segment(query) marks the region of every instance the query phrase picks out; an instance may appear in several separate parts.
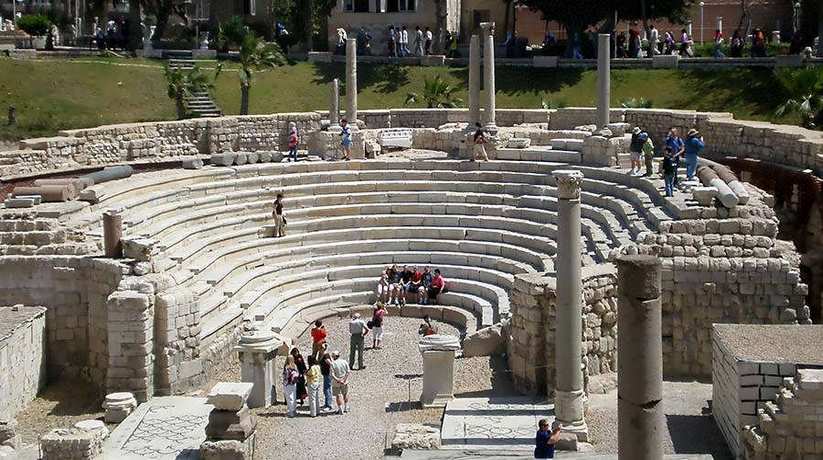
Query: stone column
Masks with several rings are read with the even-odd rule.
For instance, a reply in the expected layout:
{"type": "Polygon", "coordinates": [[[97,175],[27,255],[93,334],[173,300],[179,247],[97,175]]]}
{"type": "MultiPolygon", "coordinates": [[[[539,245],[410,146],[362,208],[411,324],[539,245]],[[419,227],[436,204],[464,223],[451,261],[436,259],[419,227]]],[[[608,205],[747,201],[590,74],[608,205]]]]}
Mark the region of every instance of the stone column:
{"type": "Polygon", "coordinates": [[[107,258],[122,258],[122,228],[123,218],[119,211],[120,210],[110,209],[103,213],[104,247],[104,253],[107,258]]]}
{"type": "Polygon", "coordinates": [[[252,460],[254,456],[256,433],[256,419],[250,412],[247,402],[253,385],[249,383],[220,382],[216,384],[208,394],[207,403],[213,405],[214,409],[210,412],[208,424],[205,429],[207,440],[200,445],[200,458],[204,460],[232,459],[241,460],[252,460]]]}
{"type": "Polygon", "coordinates": [[[283,339],[275,333],[261,331],[242,335],[235,349],[238,353],[241,366],[241,382],[252,382],[253,387],[248,399],[248,407],[253,408],[270,406],[276,399],[276,393],[275,389],[278,375],[274,367],[274,362],[278,349],[287,347],[283,339]]]}
{"type": "Polygon", "coordinates": [[[662,434],[665,428],[662,400],[662,330],[661,307],[661,272],[659,259],[653,256],[635,255],[617,258],[618,274],[618,441],[619,457],[641,460],[662,459],[663,455],[662,434]]]}
{"type": "Polygon", "coordinates": [[[329,83],[329,119],[331,127],[339,123],[339,80],[336,78],[329,83]]]}
{"type": "Polygon", "coordinates": [[[484,65],[484,85],[485,95],[484,118],[486,130],[493,134],[497,131],[496,121],[495,78],[495,69],[494,32],[495,22],[480,23],[483,33],[485,46],[483,59],[484,65]]]}
{"type": "Polygon", "coordinates": [[[469,121],[469,130],[474,129],[475,123],[480,123],[480,94],[481,84],[480,80],[481,66],[480,39],[477,35],[472,35],[470,40],[469,63],[469,121]]]}
{"type": "Polygon", "coordinates": [[[557,184],[559,204],[556,269],[557,294],[555,340],[555,366],[556,370],[555,401],[556,419],[562,423],[564,431],[574,433],[582,442],[587,440],[587,428],[584,418],[585,395],[583,386],[582,363],[582,292],[581,269],[581,216],[580,193],[583,175],[579,170],[557,170],[552,172],[557,184]]]}
{"type": "Polygon", "coordinates": [[[610,34],[598,34],[598,67],[597,84],[598,88],[597,109],[597,115],[596,124],[599,129],[605,128],[609,123],[610,119],[609,107],[610,101],[610,65],[611,49],[610,34]]]}
{"type": "Polygon", "coordinates": [[[437,335],[424,336],[419,343],[419,349],[423,358],[424,376],[423,389],[420,401],[424,407],[443,407],[454,398],[453,391],[453,381],[455,352],[460,349],[459,339],[455,336],[437,335]]]}
{"type": "Polygon", "coordinates": [[[346,117],[349,124],[353,127],[357,127],[357,72],[356,39],[347,39],[346,48],[346,94],[347,98],[346,117]]]}

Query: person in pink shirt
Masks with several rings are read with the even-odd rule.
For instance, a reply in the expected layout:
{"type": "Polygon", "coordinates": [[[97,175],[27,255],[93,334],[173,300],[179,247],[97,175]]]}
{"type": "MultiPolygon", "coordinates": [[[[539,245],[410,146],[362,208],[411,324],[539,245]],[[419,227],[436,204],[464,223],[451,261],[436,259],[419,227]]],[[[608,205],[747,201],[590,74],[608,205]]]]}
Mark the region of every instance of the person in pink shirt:
{"type": "Polygon", "coordinates": [[[289,130],[288,145],[290,161],[297,162],[297,148],[299,144],[299,137],[296,125],[293,121],[292,123],[291,121],[289,130]]]}

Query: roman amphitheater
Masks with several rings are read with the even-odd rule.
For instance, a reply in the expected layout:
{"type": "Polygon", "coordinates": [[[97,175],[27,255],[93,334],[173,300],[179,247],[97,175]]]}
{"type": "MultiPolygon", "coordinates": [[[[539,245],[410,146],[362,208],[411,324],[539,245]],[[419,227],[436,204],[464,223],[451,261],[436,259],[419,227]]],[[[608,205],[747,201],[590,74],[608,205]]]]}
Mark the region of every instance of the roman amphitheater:
{"type": "Polygon", "coordinates": [[[18,150],[0,152],[4,205],[0,210],[0,423],[1,456],[28,458],[335,458],[348,457],[461,458],[486,452],[489,459],[530,452],[540,417],[564,422],[563,447],[570,458],[617,454],[617,392],[621,405],[633,386],[652,388],[639,404],[660,416],[648,427],[676,458],[823,458],[823,330],[819,323],[823,274],[819,174],[823,167],[823,135],[798,128],[736,120],[730,114],[654,109],[610,109],[606,126],[597,126],[597,109],[494,110],[493,98],[482,114],[494,133],[489,162],[472,162],[469,124],[479,115],[474,109],[354,110],[354,160],[334,161],[340,138],[328,112],[290,113],[106,126],[65,132],[57,137],[21,141],[18,150]],[[389,306],[385,361],[376,350],[366,350],[367,369],[353,373],[353,414],[285,419],[280,375],[285,351],[295,343],[308,354],[305,332],[316,319],[328,323],[331,345],[348,355],[348,316],[357,310],[369,317],[381,271],[392,264],[439,268],[449,284],[436,305],[389,306]],[[659,146],[670,127],[699,130],[706,140],[703,182],[685,182],[673,197],[665,197],[661,178],[627,175],[629,132],[643,126],[659,146]],[[664,381],[618,383],[618,316],[650,288],[657,293],[639,302],[659,305],[659,335],[619,360],[628,367],[661,360],[664,381]],[[290,122],[296,124],[304,146],[299,163],[283,161],[290,122]],[[273,238],[272,201],[283,193],[288,235],[273,238]],[[426,314],[440,325],[440,340],[418,342],[417,326],[426,314]],[[623,271],[640,259],[659,264],[658,280],[623,271]],[[419,403],[429,385],[440,386],[445,405],[419,403]],[[92,401],[92,409],[66,410],[75,398],[92,401]],[[390,140],[403,138],[411,147],[389,150],[390,140]],[[48,425],[44,407],[63,426],[48,425]]]}

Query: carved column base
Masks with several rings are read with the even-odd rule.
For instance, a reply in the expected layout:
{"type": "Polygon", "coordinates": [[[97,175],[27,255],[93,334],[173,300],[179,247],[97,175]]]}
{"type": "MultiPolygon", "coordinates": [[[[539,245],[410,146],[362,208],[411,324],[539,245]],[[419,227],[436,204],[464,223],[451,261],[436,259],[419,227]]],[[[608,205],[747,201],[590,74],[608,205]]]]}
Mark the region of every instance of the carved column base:
{"type": "Polygon", "coordinates": [[[563,426],[562,431],[568,433],[572,433],[582,442],[588,442],[588,428],[583,415],[587,401],[586,393],[582,390],[571,391],[571,392],[556,390],[555,395],[555,417],[563,426]]]}

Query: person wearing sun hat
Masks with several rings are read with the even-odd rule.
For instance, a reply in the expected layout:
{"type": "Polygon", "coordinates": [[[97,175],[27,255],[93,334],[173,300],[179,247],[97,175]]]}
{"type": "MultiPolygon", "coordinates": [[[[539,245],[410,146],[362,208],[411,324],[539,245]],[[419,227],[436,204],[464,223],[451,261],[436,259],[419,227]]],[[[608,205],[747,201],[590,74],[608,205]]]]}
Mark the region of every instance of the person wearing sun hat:
{"type": "Polygon", "coordinates": [[[687,174],[687,180],[692,180],[694,177],[696,172],[700,154],[705,147],[704,141],[697,129],[693,128],[689,130],[685,144],[685,159],[687,174]]]}

